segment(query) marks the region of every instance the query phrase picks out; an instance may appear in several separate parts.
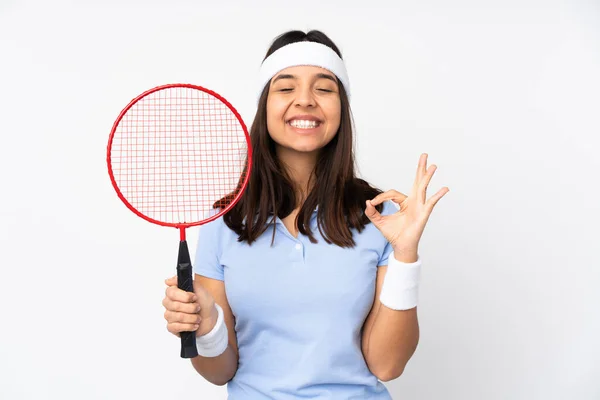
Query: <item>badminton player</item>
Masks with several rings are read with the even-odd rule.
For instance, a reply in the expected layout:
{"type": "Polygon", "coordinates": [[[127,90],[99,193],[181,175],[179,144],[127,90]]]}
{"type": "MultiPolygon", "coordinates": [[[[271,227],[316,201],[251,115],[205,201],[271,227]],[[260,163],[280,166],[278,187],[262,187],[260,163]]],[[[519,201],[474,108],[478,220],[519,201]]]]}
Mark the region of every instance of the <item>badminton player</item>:
{"type": "MultiPolygon", "coordinates": [[[[449,191],[446,186],[428,199],[426,191],[437,166],[427,166],[427,154],[421,154],[409,195],[393,190],[383,192],[356,176],[354,156],[349,77],[339,49],[322,31],[289,31],[277,37],[269,49],[259,71],[258,108],[250,131],[253,153],[253,167],[247,189],[238,203],[226,214],[201,227],[194,265],[194,293],[178,290],[176,277],[168,278],[164,304],[168,331],[178,336],[182,331],[195,331],[199,355],[191,360],[193,367],[205,379],[217,385],[227,384],[229,400],[275,399],[391,399],[383,383],[401,376],[419,341],[417,302],[421,262],[417,247],[434,205],[449,191]]],[[[372,140],[385,144],[383,132],[371,132],[372,140]]],[[[382,160],[392,172],[397,167],[395,159],[382,160]]]]}

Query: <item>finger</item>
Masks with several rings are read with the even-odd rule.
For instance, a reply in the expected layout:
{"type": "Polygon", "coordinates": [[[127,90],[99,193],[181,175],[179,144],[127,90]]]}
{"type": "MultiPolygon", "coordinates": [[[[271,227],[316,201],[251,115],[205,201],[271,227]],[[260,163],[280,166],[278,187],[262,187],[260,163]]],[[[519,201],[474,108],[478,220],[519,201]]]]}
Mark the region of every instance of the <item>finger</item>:
{"type": "Polygon", "coordinates": [[[377,211],[375,207],[370,200],[367,200],[366,203],[365,215],[369,218],[369,220],[377,226],[378,226],[382,218],[381,214],[377,211]]]}
{"type": "Polygon", "coordinates": [[[404,201],[408,196],[402,193],[395,190],[389,190],[385,192],[378,195],[371,200],[371,203],[375,206],[388,200],[391,200],[398,204],[404,201]]]}
{"type": "Polygon", "coordinates": [[[424,153],[420,156],[418,164],[415,181],[415,185],[418,185],[419,183],[422,179],[426,172],[428,155],[427,153],[424,153]]]}
{"type": "Polygon", "coordinates": [[[431,210],[434,208],[437,203],[445,194],[449,192],[449,187],[445,187],[441,189],[427,201],[426,205],[431,210]]]}
{"type": "Polygon", "coordinates": [[[408,196],[402,193],[398,192],[398,196],[395,197],[390,199],[390,200],[399,205],[401,205],[408,197],[408,196]]]}
{"type": "Polygon", "coordinates": [[[437,169],[437,165],[433,164],[428,168],[427,172],[423,178],[420,185],[418,192],[417,199],[421,204],[425,203],[426,199],[426,194],[428,186],[434,174],[437,169]]]}
{"type": "Polygon", "coordinates": [[[202,320],[201,316],[197,314],[190,314],[178,312],[173,312],[168,310],[164,312],[164,317],[169,323],[173,323],[177,322],[179,323],[194,324],[200,324],[202,320]]]}
{"type": "Polygon", "coordinates": [[[178,288],[174,286],[169,286],[166,290],[166,296],[173,301],[177,301],[185,303],[192,303],[197,300],[197,296],[192,292],[188,292],[178,288]]]}
{"type": "Polygon", "coordinates": [[[177,286],[177,277],[176,275],[174,276],[169,278],[165,280],[165,284],[168,286],[177,286]]]}
{"type": "Polygon", "coordinates": [[[176,323],[168,323],[167,325],[167,329],[169,332],[178,336],[180,332],[192,331],[196,331],[199,327],[199,325],[195,324],[190,324],[180,323],[174,322],[176,323]]]}
{"type": "Polygon", "coordinates": [[[167,310],[177,312],[181,312],[191,314],[196,314],[200,312],[200,307],[197,302],[191,303],[185,303],[177,301],[173,301],[167,297],[163,299],[163,305],[167,310]]]}

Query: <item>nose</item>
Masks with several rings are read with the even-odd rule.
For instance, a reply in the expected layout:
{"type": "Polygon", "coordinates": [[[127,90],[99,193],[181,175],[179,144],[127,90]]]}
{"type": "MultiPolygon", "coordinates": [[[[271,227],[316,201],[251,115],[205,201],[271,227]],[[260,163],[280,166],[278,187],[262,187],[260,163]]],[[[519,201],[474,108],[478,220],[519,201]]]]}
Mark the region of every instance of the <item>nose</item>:
{"type": "Polygon", "coordinates": [[[307,86],[300,87],[297,92],[298,94],[295,100],[296,106],[305,107],[313,107],[315,104],[315,100],[310,86],[306,85],[307,86]]]}

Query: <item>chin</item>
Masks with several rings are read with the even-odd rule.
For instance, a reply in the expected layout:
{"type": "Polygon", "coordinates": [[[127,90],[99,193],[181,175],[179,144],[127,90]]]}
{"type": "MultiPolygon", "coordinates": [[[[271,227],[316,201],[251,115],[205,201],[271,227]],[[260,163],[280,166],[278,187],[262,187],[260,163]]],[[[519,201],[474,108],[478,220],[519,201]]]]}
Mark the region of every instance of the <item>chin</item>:
{"type": "Polygon", "coordinates": [[[316,145],[302,144],[286,144],[288,145],[279,146],[282,147],[286,152],[306,153],[308,154],[320,151],[321,147],[316,145]]]}
{"type": "Polygon", "coordinates": [[[298,147],[293,147],[289,149],[291,150],[300,153],[306,153],[308,154],[320,151],[321,149],[320,147],[316,147],[312,146],[310,147],[300,146],[296,146],[298,147]]]}

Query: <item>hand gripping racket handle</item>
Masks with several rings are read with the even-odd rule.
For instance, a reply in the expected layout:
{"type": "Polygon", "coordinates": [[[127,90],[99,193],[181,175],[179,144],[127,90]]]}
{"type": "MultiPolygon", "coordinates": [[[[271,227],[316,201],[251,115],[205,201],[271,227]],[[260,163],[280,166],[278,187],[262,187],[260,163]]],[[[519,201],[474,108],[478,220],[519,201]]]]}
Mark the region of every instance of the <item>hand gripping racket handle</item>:
{"type": "MultiPolygon", "coordinates": [[[[177,265],[178,288],[189,292],[193,292],[193,287],[192,266],[188,249],[187,242],[185,240],[180,241],[177,265]]],[[[180,332],[181,344],[181,358],[192,358],[198,356],[196,344],[195,332],[188,332],[180,332]]]]}

